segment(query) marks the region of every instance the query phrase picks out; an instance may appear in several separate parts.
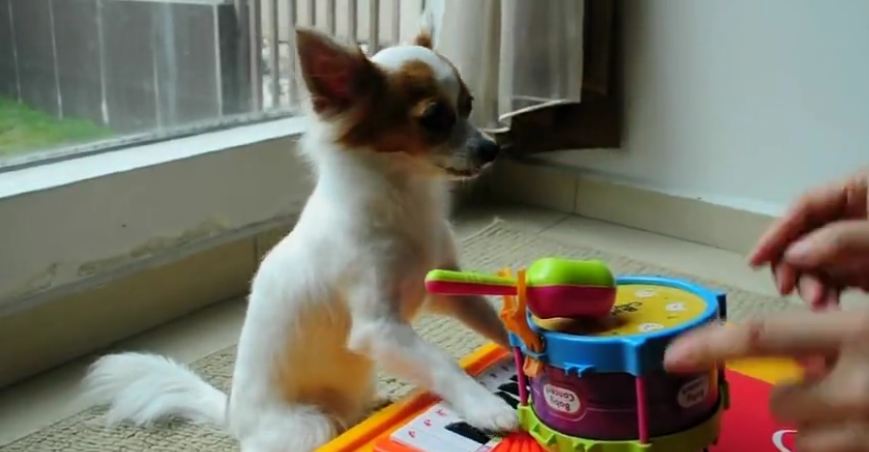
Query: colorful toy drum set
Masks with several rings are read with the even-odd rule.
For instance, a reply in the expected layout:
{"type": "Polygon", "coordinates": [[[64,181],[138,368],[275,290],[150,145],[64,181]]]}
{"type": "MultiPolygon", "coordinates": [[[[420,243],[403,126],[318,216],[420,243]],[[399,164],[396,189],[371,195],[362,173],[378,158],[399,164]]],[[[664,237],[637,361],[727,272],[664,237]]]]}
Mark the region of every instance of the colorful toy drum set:
{"type": "Polygon", "coordinates": [[[445,294],[483,294],[504,296],[504,305],[501,316],[508,329],[518,372],[520,403],[518,409],[521,424],[545,449],[562,452],[698,452],[714,444],[718,437],[720,418],[728,399],[723,367],[708,372],[684,375],[669,374],[662,368],[665,348],[679,335],[708,323],[724,320],[726,316],[726,296],[688,282],[663,277],[631,276],[615,278],[603,262],[544,258],[514,276],[504,270],[497,276],[436,270],[428,274],[427,287],[430,292],[445,294]]]}

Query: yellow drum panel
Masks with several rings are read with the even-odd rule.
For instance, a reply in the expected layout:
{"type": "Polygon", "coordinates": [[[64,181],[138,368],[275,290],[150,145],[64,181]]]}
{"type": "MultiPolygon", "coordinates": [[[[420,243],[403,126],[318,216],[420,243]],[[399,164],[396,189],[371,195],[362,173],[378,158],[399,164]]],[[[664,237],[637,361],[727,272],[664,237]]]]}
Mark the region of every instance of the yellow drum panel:
{"type": "Polygon", "coordinates": [[[707,309],[707,304],[702,298],[690,292],[675,288],[656,285],[630,284],[617,287],[617,298],[610,316],[603,319],[534,319],[535,323],[545,329],[573,334],[595,336],[627,336],[671,329],[697,318],[707,309]]]}

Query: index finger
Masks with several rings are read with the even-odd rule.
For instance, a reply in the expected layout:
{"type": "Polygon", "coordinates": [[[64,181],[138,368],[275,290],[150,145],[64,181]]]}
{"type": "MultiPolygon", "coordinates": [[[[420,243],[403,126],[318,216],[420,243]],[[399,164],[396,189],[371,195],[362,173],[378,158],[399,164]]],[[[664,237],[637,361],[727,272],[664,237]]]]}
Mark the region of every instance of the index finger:
{"type": "Polygon", "coordinates": [[[749,258],[750,263],[755,266],[764,264],[776,259],[781,256],[788,245],[802,235],[818,226],[834,220],[841,216],[846,206],[847,200],[845,185],[841,183],[836,183],[809,192],[801,197],[789,210],[783,217],[774,222],[757,243],[749,258]]]}
{"type": "Polygon", "coordinates": [[[737,324],[715,324],[687,334],[674,341],[667,350],[665,357],[665,366],[668,370],[682,372],[708,369],[720,362],[739,358],[773,356],[801,356],[809,354],[824,354],[838,350],[843,343],[865,332],[869,323],[866,314],[841,311],[828,311],[820,313],[804,312],[781,313],[774,317],[737,324]]]}

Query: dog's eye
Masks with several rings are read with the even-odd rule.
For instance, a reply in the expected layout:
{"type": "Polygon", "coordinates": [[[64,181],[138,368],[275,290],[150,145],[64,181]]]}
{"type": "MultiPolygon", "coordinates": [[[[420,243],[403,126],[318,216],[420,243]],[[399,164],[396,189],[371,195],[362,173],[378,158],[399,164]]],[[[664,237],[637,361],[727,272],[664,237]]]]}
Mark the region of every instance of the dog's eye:
{"type": "Polygon", "coordinates": [[[441,102],[433,102],[427,106],[418,119],[419,123],[428,131],[437,133],[449,130],[453,125],[455,121],[455,116],[448,106],[441,102]]]}

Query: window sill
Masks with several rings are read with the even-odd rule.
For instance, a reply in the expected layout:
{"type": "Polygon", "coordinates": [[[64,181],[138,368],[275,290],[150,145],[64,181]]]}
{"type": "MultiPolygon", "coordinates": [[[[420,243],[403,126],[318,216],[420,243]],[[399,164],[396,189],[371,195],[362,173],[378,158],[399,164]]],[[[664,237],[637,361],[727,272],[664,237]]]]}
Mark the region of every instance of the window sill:
{"type": "Polygon", "coordinates": [[[0,243],[0,316],[57,296],[58,292],[112,276],[127,267],[140,265],[160,255],[178,253],[180,249],[195,247],[201,242],[232,238],[293,217],[298,211],[308,192],[307,170],[292,151],[305,124],[303,118],[286,118],[278,120],[134,147],[0,173],[0,214],[4,225],[0,243]]]}
{"type": "Polygon", "coordinates": [[[6,198],[62,186],[94,178],[171,162],[243,146],[248,146],[266,141],[282,138],[299,136],[304,130],[304,117],[289,117],[256,124],[242,126],[175,139],[126,147],[122,149],[48,163],[28,166],[0,173],[0,202],[6,198]]]}

